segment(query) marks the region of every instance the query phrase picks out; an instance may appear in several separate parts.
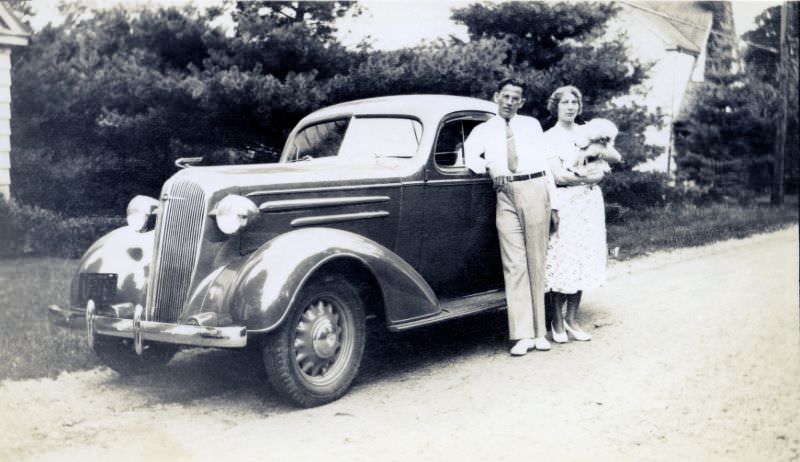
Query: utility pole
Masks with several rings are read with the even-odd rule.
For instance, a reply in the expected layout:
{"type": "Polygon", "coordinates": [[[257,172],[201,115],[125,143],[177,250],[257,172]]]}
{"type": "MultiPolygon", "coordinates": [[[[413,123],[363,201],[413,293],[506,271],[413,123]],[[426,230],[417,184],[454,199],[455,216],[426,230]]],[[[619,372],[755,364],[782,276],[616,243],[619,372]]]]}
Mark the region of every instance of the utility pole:
{"type": "Polygon", "coordinates": [[[789,1],[782,1],[781,11],[780,32],[780,57],[778,74],[780,81],[780,90],[781,110],[778,123],[774,160],[773,185],[771,199],[771,204],[778,207],[784,203],[784,170],[786,135],[788,119],[789,87],[789,77],[788,68],[789,64],[788,47],[788,27],[789,1]]]}

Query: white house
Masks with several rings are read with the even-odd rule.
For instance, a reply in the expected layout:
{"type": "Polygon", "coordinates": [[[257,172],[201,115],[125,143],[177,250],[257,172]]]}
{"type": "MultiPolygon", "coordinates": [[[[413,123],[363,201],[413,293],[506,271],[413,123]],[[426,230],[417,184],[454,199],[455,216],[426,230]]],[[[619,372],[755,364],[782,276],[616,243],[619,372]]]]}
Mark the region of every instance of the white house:
{"type": "Polygon", "coordinates": [[[707,45],[712,23],[712,12],[699,2],[678,1],[634,2],[616,2],[621,9],[617,16],[609,25],[610,37],[622,32],[627,35],[631,53],[642,62],[653,64],[646,80],[636,90],[635,94],[617,101],[622,104],[631,99],[645,105],[653,112],[659,109],[664,116],[664,125],[660,130],[653,126],[647,133],[647,143],[665,148],[664,154],[653,160],[637,166],[636,170],[674,172],[675,167],[672,134],[672,125],[686,105],[686,93],[692,82],[702,82],[704,78],[707,45]]]}
{"type": "Polygon", "coordinates": [[[26,26],[16,19],[3,2],[0,2],[0,196],[10,199],[10,155],[11,147],[10,143],[11,97],[11,51],[14,46],[27,46],[30,34],[26,26]]]}

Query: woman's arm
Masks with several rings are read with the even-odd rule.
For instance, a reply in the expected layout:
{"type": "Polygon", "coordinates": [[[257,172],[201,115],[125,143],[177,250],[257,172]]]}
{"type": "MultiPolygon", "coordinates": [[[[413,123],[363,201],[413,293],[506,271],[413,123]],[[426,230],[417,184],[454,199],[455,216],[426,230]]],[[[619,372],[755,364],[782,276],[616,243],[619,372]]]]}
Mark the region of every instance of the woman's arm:
{"type": "Polygon", "coordinates": [[[596,184],[601,182],[606,174],[601,171],[594,171],[581,177],[583,181],[578,184],[591,185],[596,184]]]}
{"type": "Polygon", "coordinates": [[[548,159],[548,162],[556,185],[561,186],[570,186],[579,184],[577,178],[572,171],[565,168],[562,161],[559,157],[555,156],[548,159]]]}
{"type": "Polygon", "coordinates": [[[553,175],[556,185],[561,186],[572,186],[598,184],[603,178],[603,173],[594,173],[586,175],[581,175],[574,171],[564,167],[560,159],[556,157],[554,157],[549,160],[550,169],[553,175]]]}

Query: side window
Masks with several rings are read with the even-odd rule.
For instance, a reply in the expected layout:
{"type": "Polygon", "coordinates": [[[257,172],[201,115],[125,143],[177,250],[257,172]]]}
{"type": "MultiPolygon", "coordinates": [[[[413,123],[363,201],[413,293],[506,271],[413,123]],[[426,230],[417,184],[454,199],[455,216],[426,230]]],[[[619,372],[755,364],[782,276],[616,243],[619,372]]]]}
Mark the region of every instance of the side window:
{"type": "Polygon", "coordinates": [[[377,157],[385,157],[412,158],[418,151],[422,129],[421,123],[415,119],[396,117],[358,116],[352,120],[342,143],[340,156],[350,159],[372,160],[377,157]]]}
{"type": "Polygon", "coordinates": [[[466,137],[463,132],[463,121],[458,120],[448,122],[441,128],[437,138],[434,158],[437,166],[444,167],[456,167],[463,166],[463,142],[466,137]]]}
{"type": "Polygon", "coordinates": [[[293,161],[333,156],[337,155],[348,126],[350,119],[339,119],[309,126],[305,128],[295,136],[291,153],[287,161],[293,161]]]}
{"type": "Polygon", "coordinates": [[[304,161],[326,157],[336,157],[351,161],[372,161],[379,157],[413,158],[419,148],[423,126],[418,120],[404,117],[364,116],[350,117],[318,123],[304,127],[291,139],[287,156],[284,162],[304,161]]]}
{"type": "Polygon", "coordinates": [[[447,121],[441,128],[437,137],[434,155],[434,159],[436,166],[445,170],[458,169],[462,169],[465,167],[464,160],[464,142],[473,128],[487,119],[489,115],[474,116],[467,116],[461,117],[447,121]]]}

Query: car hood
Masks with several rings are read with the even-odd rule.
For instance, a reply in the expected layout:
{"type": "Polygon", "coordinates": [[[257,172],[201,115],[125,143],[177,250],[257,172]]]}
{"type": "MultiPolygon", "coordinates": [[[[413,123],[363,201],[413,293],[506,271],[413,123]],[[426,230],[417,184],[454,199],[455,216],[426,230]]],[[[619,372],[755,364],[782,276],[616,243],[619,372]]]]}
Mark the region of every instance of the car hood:
{"type": "Polygon", "coordinates": [[[307,187],[318,187],[342,185],[373,184],[399,181],[400,178],[412,175],[421,168],[411,159],[379,158],[369,162],[355,163],[340,159],[332,158],[286,163],[228,166],[190,167],[175,174],[169,182],[190,181],[199,185],[207,192],[213,192],[237,190],[244,194],[261,190],[293,189],[307,187]]]}

